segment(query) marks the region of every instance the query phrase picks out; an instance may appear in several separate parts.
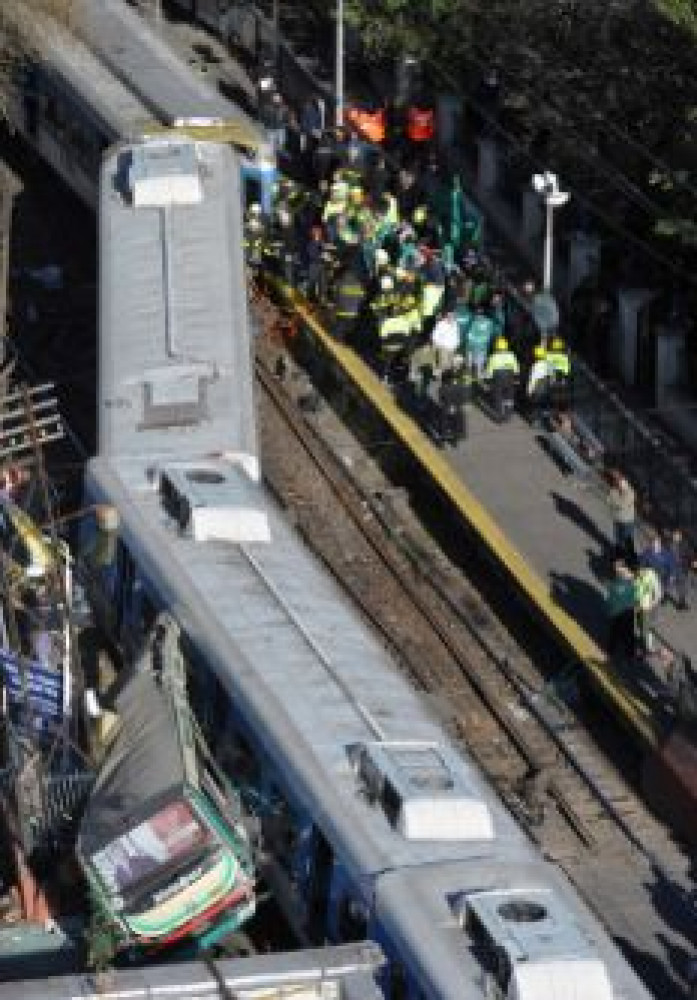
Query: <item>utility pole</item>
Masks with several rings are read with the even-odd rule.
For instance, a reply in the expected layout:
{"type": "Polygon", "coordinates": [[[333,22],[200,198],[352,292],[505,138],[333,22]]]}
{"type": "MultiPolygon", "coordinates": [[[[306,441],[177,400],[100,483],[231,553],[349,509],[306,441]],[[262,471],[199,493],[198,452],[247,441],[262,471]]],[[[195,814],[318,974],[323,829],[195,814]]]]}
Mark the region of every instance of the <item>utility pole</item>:
{"type": "Polygon", "coordinates": [[[335,78],[335,97],[336,103],[335,122],[337,127],[343,126],[344,122],[344,15],[343,0],[337,0],[336,15],[336,55],[335,78]]]}

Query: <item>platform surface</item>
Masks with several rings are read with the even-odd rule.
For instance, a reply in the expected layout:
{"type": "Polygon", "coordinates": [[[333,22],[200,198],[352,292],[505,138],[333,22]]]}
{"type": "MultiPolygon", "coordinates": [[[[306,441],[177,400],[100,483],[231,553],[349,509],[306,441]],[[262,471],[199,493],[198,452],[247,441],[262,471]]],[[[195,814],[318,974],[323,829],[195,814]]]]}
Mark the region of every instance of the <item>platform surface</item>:
{"type": "MultiPolygon", "coordinates": [[[[608,628],[603,601],[605,587],[612,564],[612,517],[599,485],[565,472],[545,448],[542,432],[535,430],[516,414],[508,424],[497,425],[474,403],[468,407],[468,437],[454,450],[449,450],[446,455],[465,485],[482,504],[531,567],[547,584],[554,599],[603,648],[608,628]]],[[[694,658],[697,654],[697,613],[693,610],[679,612],[669,601],[655,612],[657,630],[673,648],[694,658]]],[[[690,596],[693,604],[696,596],[693,589],[690,596]]]]}

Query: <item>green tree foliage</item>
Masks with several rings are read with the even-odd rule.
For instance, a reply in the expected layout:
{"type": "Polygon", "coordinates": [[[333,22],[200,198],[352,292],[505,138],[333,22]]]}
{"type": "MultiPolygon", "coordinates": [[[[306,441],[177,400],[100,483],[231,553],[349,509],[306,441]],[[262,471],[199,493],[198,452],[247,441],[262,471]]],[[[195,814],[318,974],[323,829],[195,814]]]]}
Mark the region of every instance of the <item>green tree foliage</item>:
{"type": "Polygon", "coordinates": [[[450,30],[457,28],[458,37],[466,32],[467,16],[473,0],[346,0],[346,20],[360,31],[366,51],[371,57],[378,58],[399,54],[408,54],[421,58],[430,58],[440,50],[453,51],[453,37],[450,30]]]}
{"type": "Polygon", "coordinates": [[[697,3],[693,0],[656,0],[658,7],[670,18],[680,25],[688,29],[697,35],[697,3]]]}

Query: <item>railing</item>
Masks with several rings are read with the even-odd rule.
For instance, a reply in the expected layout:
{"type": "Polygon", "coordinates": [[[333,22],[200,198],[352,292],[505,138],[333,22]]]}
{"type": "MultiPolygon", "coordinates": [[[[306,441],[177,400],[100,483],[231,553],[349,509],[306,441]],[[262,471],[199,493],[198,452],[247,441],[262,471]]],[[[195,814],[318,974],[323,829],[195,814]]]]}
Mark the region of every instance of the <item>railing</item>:
{"type": "Polygon", "coordinates": [[[697,548],[697,481],[684,469],[679,461],[667,454],[664,440],[650,431],[594,374],[581,359],[575,357],[573,361],[573,406],[603,445],[608,465],[620,467],[630,478],[638,493],[642,513],[645,519],[656,526],[680,528],[692,547],[697,548]]]}

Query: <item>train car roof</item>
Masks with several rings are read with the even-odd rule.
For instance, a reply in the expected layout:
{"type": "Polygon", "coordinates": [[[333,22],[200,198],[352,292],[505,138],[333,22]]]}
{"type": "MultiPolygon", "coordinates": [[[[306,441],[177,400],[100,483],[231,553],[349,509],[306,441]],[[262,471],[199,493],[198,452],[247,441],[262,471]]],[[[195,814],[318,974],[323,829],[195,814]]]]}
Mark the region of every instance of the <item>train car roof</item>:
{"type": "Polygon", "coordinates": [[[117,506],[129,548],[197,649],[202,651],[252,729],[267,745],[268,754],[284,769],[284,777],[312,815],[323,816],[353,863],[366,872],[438,860],[496,855],[530,858],[531,848],[475,767],[451,747],[441,726],[397,670],[387,652],[337,584],[305,547],[276,505],[267,496],[264,501],[272,543],[232,544],[196,541],[169,517],[142,461],[94,459],[87,474],[99,493],[117,506]]]}
{"type": "Polygon", "coordinates": [[[85,40],[116,74],[125,81],[154,114],[172,124],[176,119],[205,117],[243,122],[251,132],[261,134],[259,127],[235,104],[223,96],[205,80],[198,79],[192,70],[148,24],[142,17],[120,0],[80,0],[76,8],[75,24],[85,40]]]}
{"type": "MultiPolygon", "coordinates": [[[[72,91],[83,97],[85,114],[92,116],[96,112],[102,123],[110,127],[113,138],[130,135],[150,119],[151,115],[145,107],[93,54],[86,45],[64,28],[59,23],[37,11],[33,11],[30,24],[24,22],[24,29],[36,47],[36,61],[43,65],[48,73],[53,73],[68,83],[72,91]]],[[[3,16],[13,17],[11,6],[3,16]]]]}
{"type": "Polygon", "coordinates": [[[258,472],[256,426],[253,403],[253,375],[242,244],[242,211],[238,157],[228,146],[176,138],[117,146],[103,161],[99,205],[100,231],[99,445],[102,455],[149,455],[152,459],[228,452],[247,457],[252,475],[258,472]]]}
{"type": "Polygon", "coordinates": [[[448,975],[452,977],[454,956],[472,954],[476,948],[474,923],[484,930],[492,941],[522,966],[552,969],[553,973],[534,997],[565,995],[573,1000],[588,1000],[592,997],[609,997],[626,1000],[650,1000],[652,994],[638,979],[593,912],[579,900],[567,878],[552,865],[542,865],[538,860],[526,862],[482,859],[474,868],[457,862],[413,870],[388,872],[376,888],[376,904],[382,926],[397,946],[408,953],[422,956],[423,972],[431,982],[442,976],[443,995],[447,995],[448,975]],[[552,989],[553,977],[563,969],[564,987],[559,994],[552,989]],[[608,982],[604,982],[598,963],[603,963],[608,982]],[[424,939],[424,922],[433,929],[424,939]]]}
{"type": "Polygon", "coordinates": [[[99,1000],[105,996],[123,1000],[152,1000],[156,996],[165,996],[172,1000],[196,997],[221,1000],[233,996],[238,1000],[286,1000],[290,995],[302,1000],[326,1000],[328,995],[336,1000],[379,1000],[384,996],[374,980],[386,959],[377,944],[367,942],[346,945],[218,960],[207,954],[205,961],[150,964],[138,969],[128,968],[110,969],[105,978],[109,985],[105,987],[93,973],[0,983],[0,998],[12,1000],[99,1000]]]}

